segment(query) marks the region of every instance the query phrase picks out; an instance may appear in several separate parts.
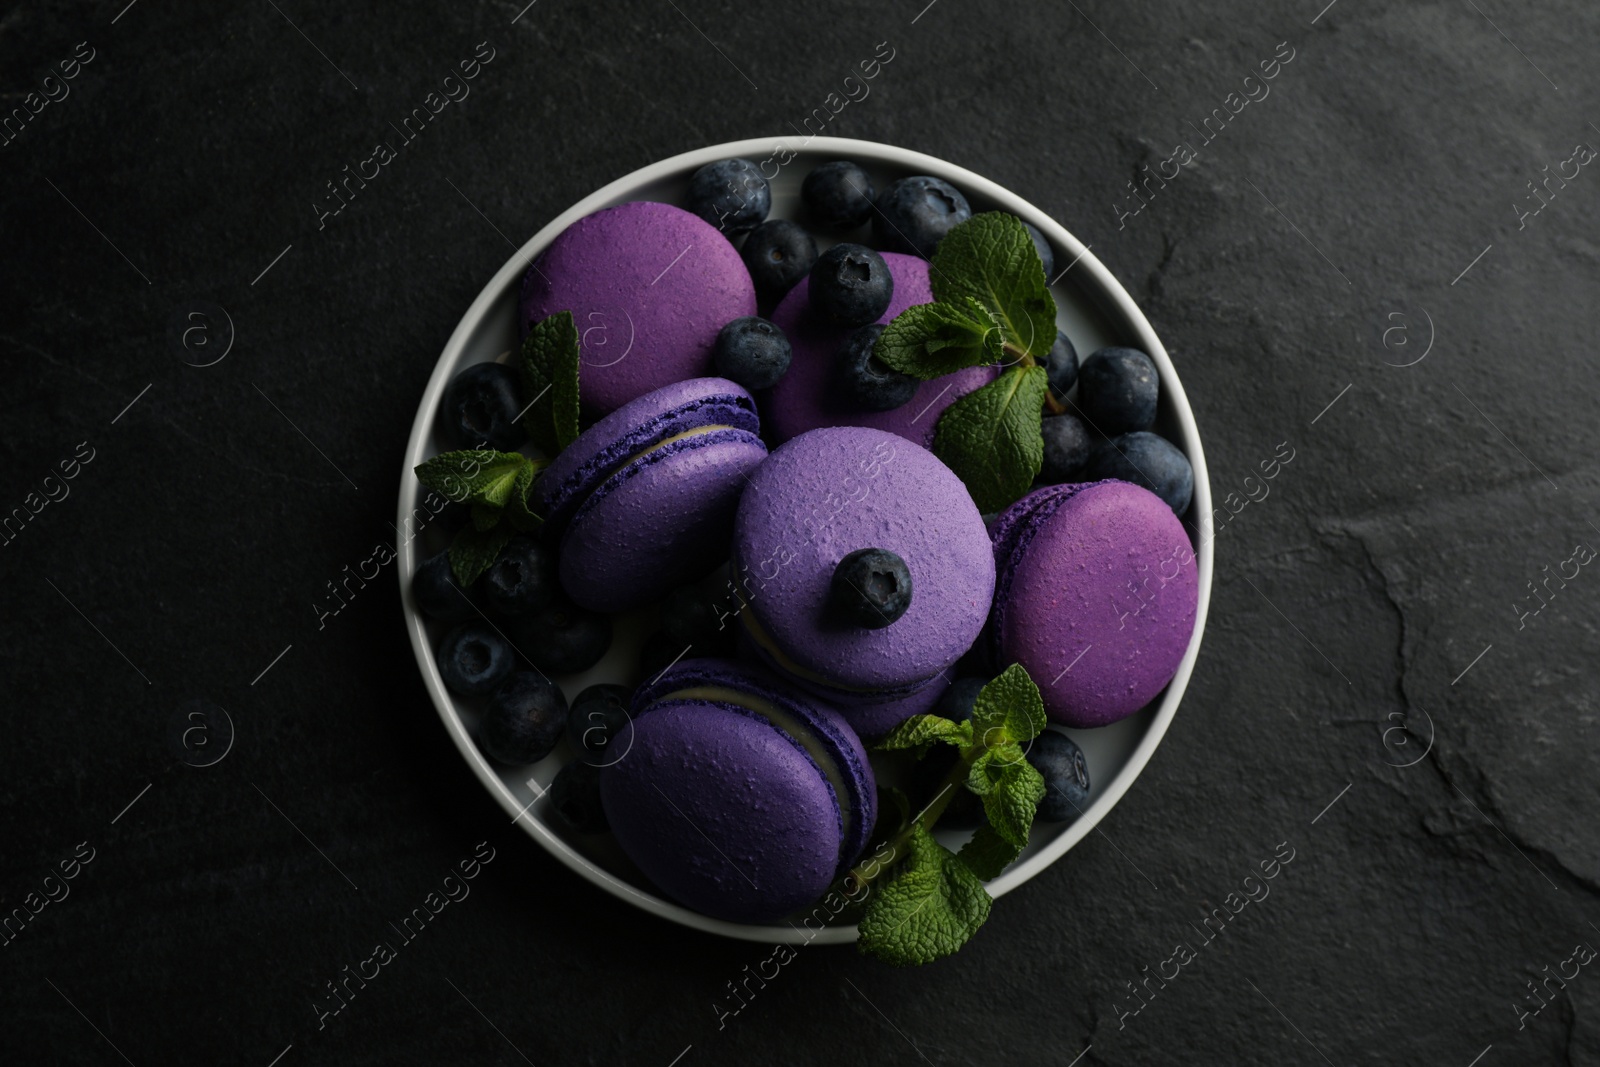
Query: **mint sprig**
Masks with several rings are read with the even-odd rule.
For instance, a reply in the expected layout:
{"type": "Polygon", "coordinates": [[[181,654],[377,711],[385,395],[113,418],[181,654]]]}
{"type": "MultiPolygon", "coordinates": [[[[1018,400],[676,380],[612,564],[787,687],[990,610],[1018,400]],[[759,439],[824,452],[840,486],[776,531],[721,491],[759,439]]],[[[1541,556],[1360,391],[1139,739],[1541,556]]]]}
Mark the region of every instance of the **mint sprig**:
{"type": "Polygon", "coordinates": [[[860,951],[895,965],[921,965],[956,952],[988,917],[991,900],[981,881],[997,877],[1026,847],[1035,809],[1045,790],[1043,779],[1026,760],[1022,746],[1044,729],[1045,719],[1040,691],[1021,666],[1014,664],[980,691],[970,721],[958,723],[932,715],[913,716],[873,746],[880,750],[915,750],[920,757],[936,744],[955,745],[960,756],[932,803],[887,843],[888,857],[881,858],[884,848],[848,875],[859,886],[884,878],[867,897],[860,927],[860,951]],[[966,788],[981,796],[989,820],[958,853],[936,842],[930,833],[957,788],[966,788]]]}
{"type": "Polygon", "coordinates": [[[570,311],[561,311],[533,324],[523,343],[520,355],[521,379],[528,406],[522,420],[525,430],[536,446],[552,457],[579,435],[579,377],[581,358],[580,338],[570,311]]]}
{"type": "Polygon", "coordinates": [[[1043,457],[1042,409],[1049,391],[1046,371],[1040,366],[1013,366],[994,381],[958,399],[941,416],[934,433],[933,452],[963,481],[981,513],[1001,511],[1026,493],[1041,469],[1043,457]]]}
{"type": "Polygon", "coordinates": [[[494,561],[501,549],[515,533],[536,528],[543,521],[532,509],[529,498],[536,475],[545,463],[518,453],[478,449],[442,453],[417,466],[414,471],[421,483],[452,501],[471,506],[471,522],[459,529],[449,548],[450,568],[463,588],[473,583],[494,561]]]}
{"type": "Polygon", "coordinates": [[[874,356],[892,369],[927,380],[972,367],[1004,363],[1010,366],[997,380],[953,403],[941,417],[935,432],[934,451],[966,484],[982,512],[1000,510],[1026,493],[1042,464],[1041,418],[1047,404],[1055,413],[1064,410],[1050,395],[1042,364],[1054,343],[1056,306],[1037,250],[1020,219],[1002,212],[987,212],[959,224],[942,239],[929,267],[934,303],[911,306],[889,323],[874,345],[874,356]]]}

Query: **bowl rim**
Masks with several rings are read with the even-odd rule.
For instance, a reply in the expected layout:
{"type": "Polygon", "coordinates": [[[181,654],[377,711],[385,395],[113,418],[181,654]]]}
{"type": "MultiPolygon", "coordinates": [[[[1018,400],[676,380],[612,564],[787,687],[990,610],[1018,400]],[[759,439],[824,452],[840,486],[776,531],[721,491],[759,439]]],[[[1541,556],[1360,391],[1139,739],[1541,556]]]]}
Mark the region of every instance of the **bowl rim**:
{"type": "MultiPolygon", "coordinates": [[[[421,497],[413,469],[421,462],[445,387],[460,362],[470,339],[508,288],[518,287],[529,262],[573,222],[659,180],[689,173],[707,163],[733,157],[769,157],[784,149],[795,153],[789,162],[825,154],[938,177],[1033,224],[1054,245],[1075,257],[1052,281],[1082,270],[1078,285],[1124,342],[1134,342],[1153,359],[1180,431],[1181,447],[1194,469],[1193,511],[1197,528],[1197,607],[1193,634],[1177,670],[1145,732],[1118,773],[1097,791],[1090,808],[1051,841],[985,884],[995,899],[1025,883],[1065,854],[1099,824],[1142,773],[1171,724],[1197,660],[1208,612],[1214,565],[1212,502],[1206,464],[1194,415],[1168,353],[1134,300],[1084,243],[1040,209],[986,177],[939,158],[900,147],[856,139],[818,136],[753,138],[707,146],[662,159],[612,181],[574,203],[531,236],[488,281],[454,328],[422,393],[405,452],[401,474],[397,528],[404,529],[421,497]]],[[[429,696],[462,757],[505,812],[560,862],[592,883],[654,915],[700,931],[747,941],[796,944],[855,942],[858,934],[854,924],[803,930],[793,925],[742,924],[715,919],[641,890],[590,861],[537,819],[525,816],[532,803],[522,805],[478,749],[439,675],[422,617],[411,596],[411,578],[419,561],[415,537],[398,545],[398,575],[407,633],[429,696]]]]}

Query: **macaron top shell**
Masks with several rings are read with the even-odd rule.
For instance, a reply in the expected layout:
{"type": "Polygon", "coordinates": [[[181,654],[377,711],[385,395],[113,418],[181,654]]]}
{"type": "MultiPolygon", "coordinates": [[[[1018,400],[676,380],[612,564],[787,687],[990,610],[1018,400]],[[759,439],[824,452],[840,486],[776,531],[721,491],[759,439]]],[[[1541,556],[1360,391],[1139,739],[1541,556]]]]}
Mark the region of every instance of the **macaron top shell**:
{"type": "MultiPolygon", "coordinates": [[[[842,402],[832,380],[838,351],[851,330],[828,324],[809,308],[809,280],[803,278],[789,291],[770,318],[784,332],[791,345],[792,357],[789,369],[764,397],[763,412],[768,430],[779,443],[816,428],[840,425],[861,425],[894,433],[930,448],[939,416],[956,400],[996,378],[995,368],[970,368],[920,384],[909,403],[888,411],[864,411],[842,402]]],[[[928,261],[916,256],[887,252],[881,254],[895,283],[889,309],[876,321],[885,325],[910,306],[933,302],[928,261]]]]}
{"type": "Polygon", "coordinates": [[[1017,502],[997,519],[993,528],[998,579],[992,633],[999,664],[1020,663],[1039,685],[1050,719],[1082,729],[1110,724],[1143,708],[1172,679],[1192,637],[1198,600],[1195,554],[1182,524],[1155,494],[1127,482],[1111,481],[1043,488],[1017,502]]]}
{"type": "Polygon", "coordinates": [[[524,335],[529,325],[559,311],[571,311],[581,340],[582,402],[590,412],[606,413],[662,385],[710,373],[713,342],[727,321],[757,313],[754,285],[737,251],[716,228],[682,208],[657,202],[635,201],[604,209],[579,220],[560,233],[524,276],[520,326],[524,335]]]}
{"type": "Polygon", "coordinates": [[[732,381],[711,376],[673,383],[628,402],[590,426],[549,464],[538,481],[538,492],[547,520],[560,525],[604,481],[631,459],[679,435],[714,426],[724,426],[754,434],[760,431],[755,402],[748,392],[732,381]]]}
{"type": "Polygon", "coordinates": [[[865,747],[838,710],[803,693],[767,672],[746,663],[719,659],[684,659],[638,690],[633,703],[636,718],[657,701],[684,699],[683,693],[713,694],[734,691],[746,695],[746,701],[792,737],[804,737],[802,743],[833,784],[839,800],[845,832],[841,847],[841,872],[856,860],[870,835],[878,815],[875,783],[865,747]]]}
{"type": "Polygon", "coordinates": [[[813,430],[780,446],[750,477],[735,522],[734,551],[737,578],[748,592],[745,623],[755,641],[778,665],[802,678],[847,689],[877,690],[909,688],[947,668],[971,646],[988,615],[995,579],[992,550],[981,518],[962,482],[931,453],[897,435],[877,429],[847,426],[813,430]],[[872,630],[840,620],[829,605],[833,570],[848,553],[872,546],[899,554],[911,573],[913,593],[907,612],[888,627],[872,630]]]}
{"type": "Polygon", "coordinates": [[[709,915],[739,921],[773,920],[817,899],[859,854],[876,816],[874,783],[861,745],[833,712],[812,706],[751,668],[727,661],[684,661],[636,695],[632,745],[625,757],[602,770],[602,798],[614,832],[628,855],[665,893],[709,915]]]}

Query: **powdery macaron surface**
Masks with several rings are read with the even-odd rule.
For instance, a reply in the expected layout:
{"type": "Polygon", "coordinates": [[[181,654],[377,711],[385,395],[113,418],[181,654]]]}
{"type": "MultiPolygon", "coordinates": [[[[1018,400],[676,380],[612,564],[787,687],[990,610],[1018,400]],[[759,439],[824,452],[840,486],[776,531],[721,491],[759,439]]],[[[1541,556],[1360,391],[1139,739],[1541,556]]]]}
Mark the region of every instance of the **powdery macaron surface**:
{"type": "Polygon", "coordinates": [[[575,222],[555,239],[524,276],[520,329],[559,311],[572,311],[582,346],[581,384],[584,407],[592,413],[604,414],[639,396],[670,383],[711,373],[712,347],[721,328],[732,319],[757,313],[754,286],[737,250],[714,227],[681,208],[657,202],[635,201],[604,209],[575,222]]]}
{"type": "Polygon", "coordinates": [[[629,402],[581,434],[545,471],[537,487],[551,530],[560,537],[559,574],[563,588],[576,603],[595,611],[622,611],[651,601],[680,584],[701,577],[726,558],[736,506],[747,475],[767,456],[749,394],[730,380],[707,378],[672,384],[629,402]]]}
{"type": "Polygon", "coordinates": [[[1040,489],[1017,502],[997,519],[993,531],[999,581],[993,620],[993,639],[999,664],[1020,663],[1040,687],[1049,718],[1073,728],[1104,726],[1139,711],[1171,681],[1193,634],[1198,597],[1195,557],[1184,527],[1160,498],[1140,487],[1115,480],[1040,489]]]}
{"type": "MultiPolygon", "coordinates": [[[[781,442],[818,427],[845,425],[867,426],[893,433],[930,448],[939,416],[955,401],[997,377],[994,368],[969,368],[919,385],[911,400],[901,407],[882,412],[863,411],[839,400],[831,381],[838,351],[851,329],[832,326],[810,312],[808,279],[800,280],[772,313],[772,321],[783,330],[793,348],[790,368],[764,398],[763,416],[770,433],[781,442]]],[[[885,325],[910,306],[933,302],[928,262],[919,257],[887,252],[882,254],[895,283],[890,307],[877,321],[885,325]]]]}
{"type": "Polygon", "coordinates": [[[777,649],[780,664],[800,676],[847,690],[907,690],[946,669],[972,645],[987,618],[994,587],[994,556],[981,518],[962,482],[927,450],[892,433],[863,427],[832,427],[807,432],[779,447],[754,473],[741,499],[734,534],[736,577],[746,588],[757,641],[777,649]],[[901,555],[911,573],[913,592],[909,610],[893,624],[875,631],[837,620],[829,605],[832,573],[846,554],[872,546],[901,555]]]}
{"type": "Polygon", "coordinates": [[[858,856],[876,818],[875,786],[864,748],[838,716],[750,667],[726,661],[704,660],[678,663],[636,697],[632,745],[625,756],[602,771],[602,798],[613,833],[628,856],[668,895],[701,913],[736,921],[771,921],[815,901],[858,856]],[[720,688],[778,709],[789,722],[780,725],[738,701],[685,695],[685,690],[720,688]],[[805,745],[810,744],[832,765],[854,811],[847,836],[838,792],[805,745]]]}

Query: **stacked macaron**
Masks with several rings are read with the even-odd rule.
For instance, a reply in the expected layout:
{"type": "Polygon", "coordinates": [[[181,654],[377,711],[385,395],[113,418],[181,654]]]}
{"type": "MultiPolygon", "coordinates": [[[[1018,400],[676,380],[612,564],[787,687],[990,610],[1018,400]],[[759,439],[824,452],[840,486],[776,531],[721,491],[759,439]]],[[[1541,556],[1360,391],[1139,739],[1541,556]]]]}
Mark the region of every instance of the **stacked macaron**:
{"type": "MultiPolygon", "coordinates": [[[[930,449],[949,407],[997,379],[1002,368],[979,365],[925,380],[880,363],[876,341],[897,315],[935,300],[928,261],[944,236],[973,215],[960,191],[932,176],[905,176],[879,192],[864,169],[842,160],[817,167],[804,181],[800,220],[768,219],[772,195],[753,162],[726,159],[695,172],[681,206],[641,201],[612,206],[572,223],[526,271],[517,312],[522,333],[560,314],[565,372],[578,365],[577,398],[560,426],[526,422],[542,401],[511,355],[463,369],[444,392],[439,428],[474,493],[439,512],[435,528],[456,527],[456,542],[414,572],[410,602],[434,621],[438,677],[466,708],[486,760],[517,766],[559,758],[547,803],[574,835],[609,833],[643,878],[674,902],[722,921],[778,922],[818,900],[857,863],[877,828],[877,777],[866,747],[918,713],[968,719],[984,683],[1015,663],[1026,669],[1057,726],[1077,731],[1106,725],[1144,709],[1172,679],[1190,645],[1198,605],[1195,556],[1182,521],[1194,484],[1185,455],[1154,433],[1161,398],[1155,361],[1133,349],[1103,348],[1082,365],[1064,333],[1047,356],[1023,354],[1049,379],[1041,426],[1045,463],[1033,490],[986,522],[964,481],[930,449]]],[[[1064,732],[1050,731],[1026,755],[1049,787],[1039,818],[1070,819],[1091,799],[1085,755],[1064,732]]],[[[893,772],[921,808],[928,784],[963,769],[945,746],[929,761],[893,772]]],[[[976,795],[962,789],[945,826],[972,827],[984,817],[976,795]]],[[[1040,263],[1049,275],[1053,249],[1030,226],[1040,263]]]]}
{"type": "Polygon", "coordinates": [[[931,705],[949,679],[947,670],[970,648],[983,628],[994,593],[994,569],[989,539],[980,516],[961,482],[927,450],[883,429],[843,426],[811,430],[780,446],[754,473],[741,500],[734,529],[733,568],[748,596],[740,617],[750,647],[761,660],[838,706],[860,734],[874,737],[931,705]],[[872,548],[902,560],[910,582],[909,607],[890,623],[874,627],[850,618],[836,600],[836,577],[848,556],[872,548]]]}
{"type": "Polygon", "coordinates": [[[726,558],[731,520],[746,477],[767,455],[752,397],[734,382],[716,378],[695,378],[663,387],[628,402],[594,424],[557,456],[540,478],[539,491],[549,531],[560,540],[559,570],[562,586],[575,603],[594,611],[621,611],[656,600],[677,585],[701,576],[726,558]]]}
{"type": "Polygon", "coordinates": [[[862,852],[877,818],[874,777],[862,744],[838,714],[748,664],[721,660],[682,660],[639,690],[633,703],[631,751],[601,773],[601,794],[609,826],[629,856],[659,888],[686,906],[715,917],[744,922],[774,920],[818,899],[862,852]]]}

